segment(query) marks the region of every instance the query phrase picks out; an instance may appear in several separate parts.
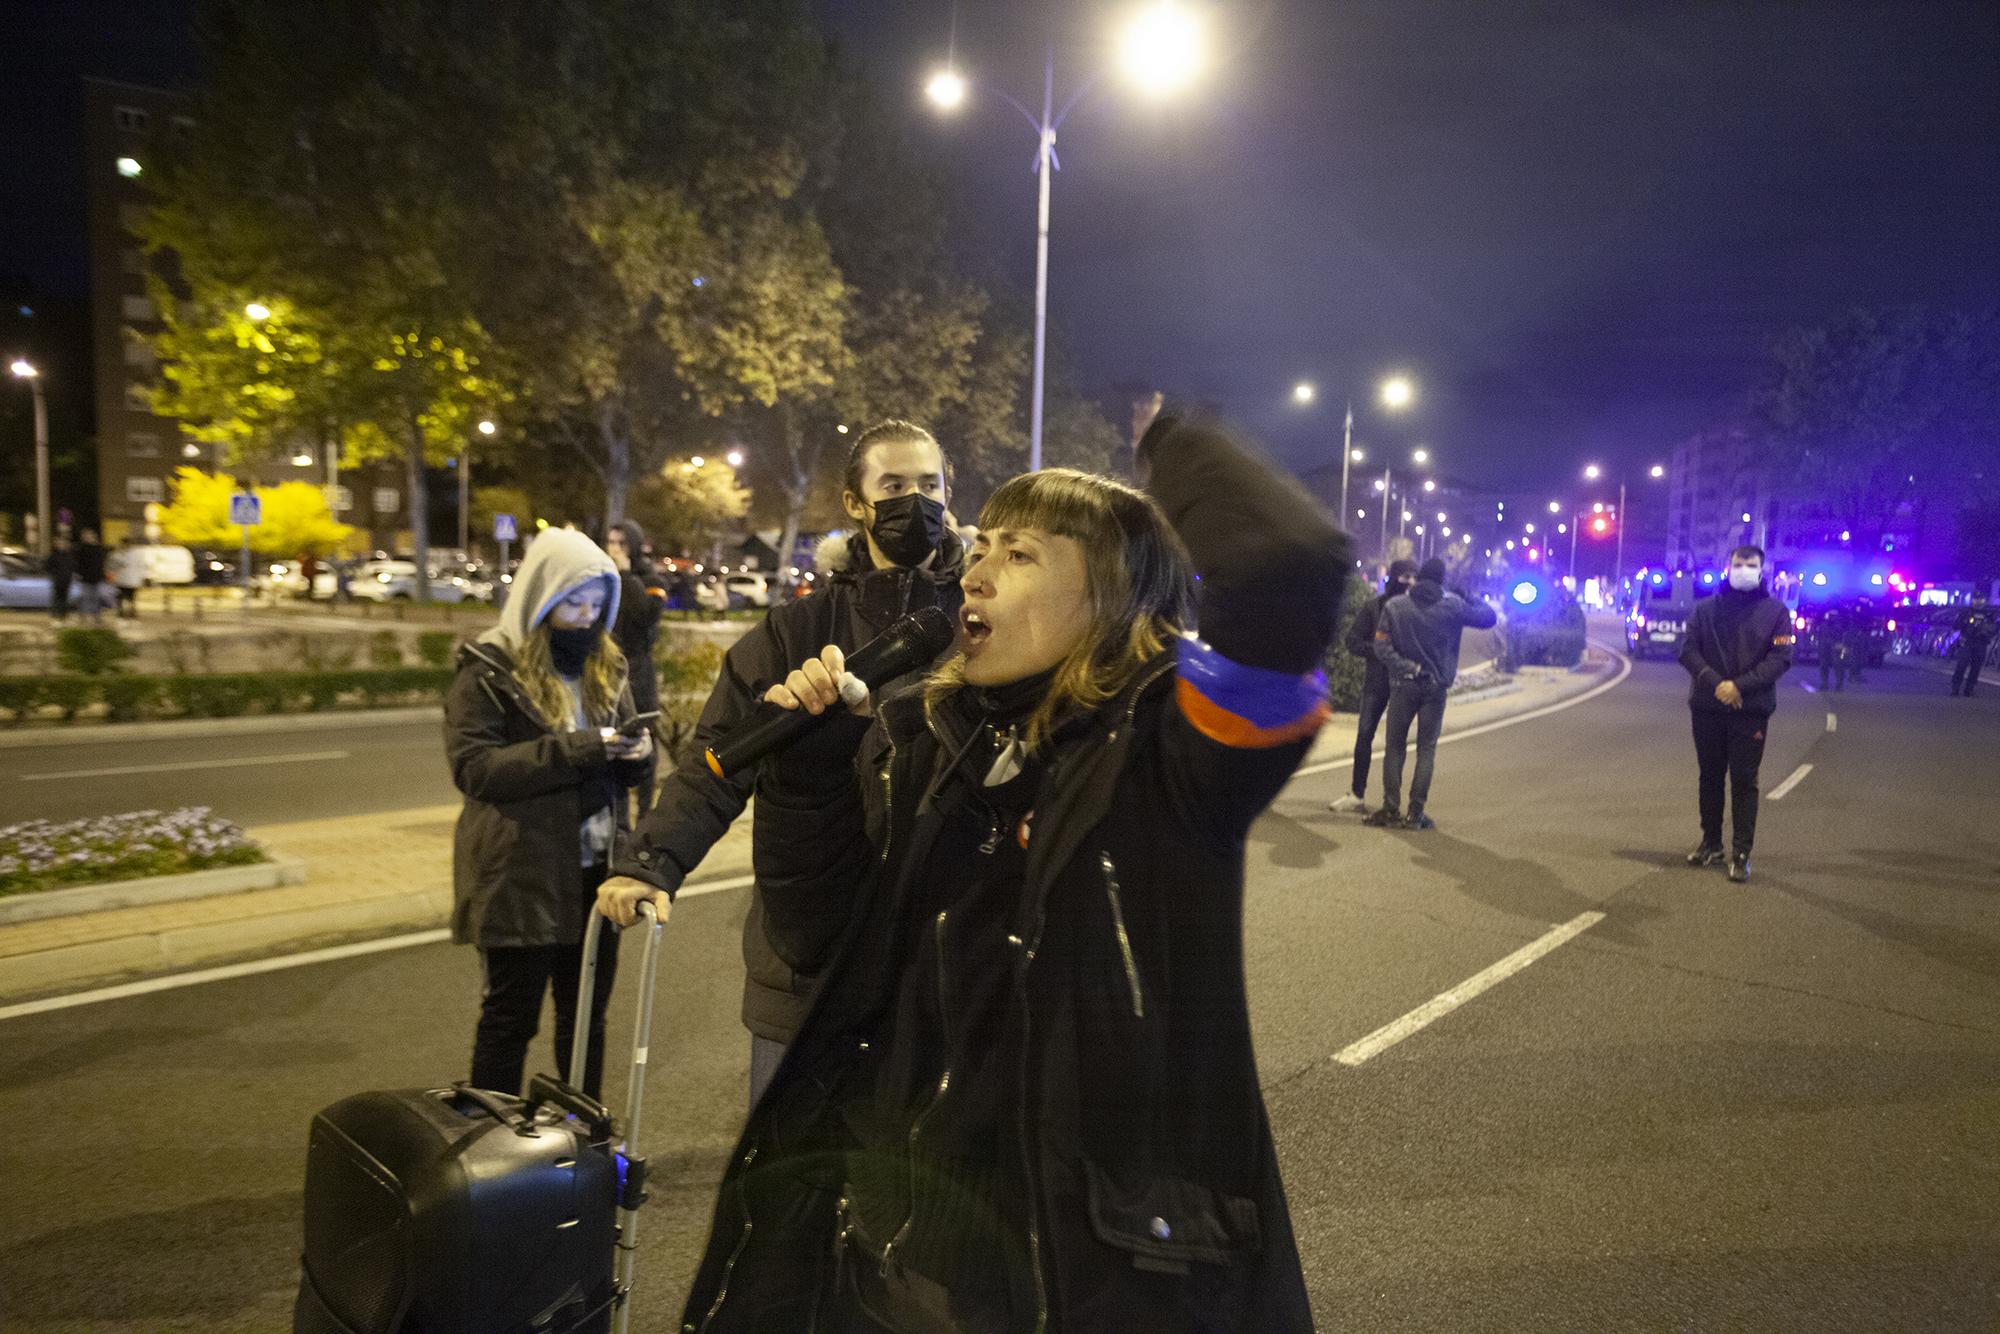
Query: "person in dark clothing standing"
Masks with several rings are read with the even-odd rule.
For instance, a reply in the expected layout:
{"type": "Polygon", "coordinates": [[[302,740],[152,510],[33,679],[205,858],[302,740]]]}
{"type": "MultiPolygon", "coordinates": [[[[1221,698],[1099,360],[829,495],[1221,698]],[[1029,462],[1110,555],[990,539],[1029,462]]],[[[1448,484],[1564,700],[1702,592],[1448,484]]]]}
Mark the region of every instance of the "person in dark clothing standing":
{"type": "Polygon", "coordinates": [[[644,529],[635,521],[625,520],[609,527],[604,549],[619,573],[621,587],[617,617],[610,634],[626,657],[634,707],[641,713],[659,710],[658,675],[654,650],[665,605],[665,589],[656,578],[644,529]]]}
{"type": "Polygon", "coordinates": [[[1849,668],[1852,635],[1844,614],[1837,609],[1829,607],[1823,611],[1814,629],[1813,644],[1818,667],[1820,691],[1844,691],[1849,668]]]}
{"type": "Polygon", "coordinates": [[[106,552],[95,529],[83,528],[75,548],[75,577],[78,587],[78,603],[81,617],[87,624],[98,624],[101,618],[102,587],[106,573],[106,552]]]}
{"type": "MultiPolygon", "coordinates": [[[[584,929],[598,883],[603,880],[625,789],[639,780],[652,747],[650,733],[619,730],[635,717],[622,654],[607,632],[620,601],[617,573],[601,549],[580,533],[552,528],[533,539],[498,625],[464,647],[445,704],[446,751],[454,783],[466,799],[455,829],[453,936],[479,948],[484,981],[470,1080],[477,1087],[516,1094],[546,995],[554,992],[556,1064],[566,1078],[575,1029],[584,929]]],[[[600,1095],[605,1013],[615,976],[616,936],[601,936],[583,1092],[600,1095]]]]}
{"type": "Polygon", "coordinates": [[[1418,831],[1436,828],[1426,806],[1446,701],[1457,671],[1463,629],[1489,628],[1497,624],[1497,614],[1491,606],[1443,590],[1444,562],[1436,557],[1424,563],[1409,594],[1383,604],[1373,647],[1390,680],[1383,775],[1385,804],[1365,822],[1376,827],[1398,826],[1418,831]],[[1401,789],[1411,721],[1417,724],[1417,760],[1410,786],[1408,816],[1401,814],[1401,789]]]}
{"type": "Polygon", "coordinates": [[[2000,626],[1993,609],[1983,595],[1957,617],[1958,638],[1954,654],[1955,663],[1952,681],[1952,696],[1973,697],[1981,671],[2000,626]]]}
{"type": "Polygon", "coordinates": [[[804,1017],[814,983],[847,924],[854,893],[805,892],[824,870],[823,836],[845,803],[857,799],[854,757],[870,722],[864,717],[842,715],[793,746],[794,762],[717,779],[703,755],[797,665],[830,643],[851,654],[907,613],[937,605],[955,616],[962,600],[963,544],[947,524],[950,466],[937,441],[919,425],[892,419],[861,433],[851,450],[844,479],[844,506],[860,531],[838,545],[842,557],[809,597],[777,604],[759,627],[732,646],[698,724],[653,807],[618,851],[604,894],[640,887],[674,892],[755,796],[752,904],[744,926],[745,987],[742,1015],[751,1036],[750,1096],[754,1105],[804,1017]]]}
{"type": "Polygon", "coordinates": [[[1731,552],[1727,587],[1696,605],[1686,624],[1679,659],[1691,678],[1690,704],[1699,775],[1700,844],[1685,859],[1692,866],[1711,866],[1723,860],[1722,829],[1725,776],[1730,792],[1732,845],[1728,858],[1728,878],[1739,883],[1748,881],[1758,808],[1758,773],[1777,696],[1776,683],[1790,666],[1794,641],[1792,618],[1784,603],[1770,594],[1764,582],[1764,552],[1747,544],[1731,552]]]}
{"type": "Polygon", "coordinates": [[[1342,645],[1346,652],[1364,660],[1364,675],[1353,755],[1350,791],[1329,804],[1331,811],[1366,813],[1365,798],[1376,732],[1389,701],[1390,685],[1386,668],[1373,650],[1381,611],[1390,599],[1406,594],[1416,581],[1418,566],[1413,560],[1399,559],[1390,563],[1381,595],[1362,604],[1350,622],[1342,645]]]}
{"type": "Polygon", "coordinates": [[[49,583],[50,609],[52,618],[59,623],[66,620],[69,610],[71,585],[76,572],[77,554],[67,527],[58,527],[53,536],[45,567],[49,583]]]}
{"type": "MultiPolygon", "coordinates": [[[[1306,1334],[1314,1325],[1252,1047],[1243,950],[1244,854],[1251,825],[1293,774],[1328,711],[1322,671],[1350,566],[1345,540],[1298,486],[1219,431],[1160,417],[1135,451],[1150,491],[1059,467],[1011,479],[988,500],[965,579],[960,650],[917,690],[877,697],[880,742],[865,749],[867,806],[823,831],[819,852],[837,883],[858,854],[865,882],[850,931],[791,1049],[731,1155],[683,1322],[701,1334],[1087,1332],[1306,1334]]],[[[835,702],[845,655],[832,648],[801,663],[770,698],[821,715],[835,702]]]]}

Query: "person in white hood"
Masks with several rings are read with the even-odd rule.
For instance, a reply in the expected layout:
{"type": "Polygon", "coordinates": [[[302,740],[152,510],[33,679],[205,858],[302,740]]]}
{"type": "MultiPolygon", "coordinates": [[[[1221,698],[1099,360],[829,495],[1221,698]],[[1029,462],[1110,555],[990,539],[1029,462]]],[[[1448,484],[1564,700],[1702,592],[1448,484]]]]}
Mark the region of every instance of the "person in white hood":
{"type": "MultiPolygon", "coordinates": [[[[635,719],[624,656],[607,632],[616,616],[621,580],[609,557],[580,532],[551,529],[536,537],[517,573],[499,624],[462,649],[445,710],[446,749],[455,783],[466,799],[455,833],[453,938],[479,947],[485,979],[470,1078],[474,1086],[518,1094],[546,992],[554,990],[556,1066],[566,1075],[574,1033],[584,925],[608,862],[624,790],[641,780],[653,745],[645,727],[627,728],[635,719]]],[[[615,973],[616,934],[606,932],[600,946],[584,1092],[601,1092],[604,1015],[615,973]]]]}

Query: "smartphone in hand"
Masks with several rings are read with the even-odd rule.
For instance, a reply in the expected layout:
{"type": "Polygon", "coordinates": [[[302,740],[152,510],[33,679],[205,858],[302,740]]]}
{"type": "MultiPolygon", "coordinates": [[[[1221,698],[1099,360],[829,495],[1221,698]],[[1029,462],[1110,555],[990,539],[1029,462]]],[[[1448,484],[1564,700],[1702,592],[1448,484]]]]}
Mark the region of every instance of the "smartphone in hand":
{"type": "Polygon", "coordinates": [[[619,735],[627,737],[636,737],[648,730],[660,716],[660,711],[652,710],[637,714],[622,724],[617,730],[619,735]]]}

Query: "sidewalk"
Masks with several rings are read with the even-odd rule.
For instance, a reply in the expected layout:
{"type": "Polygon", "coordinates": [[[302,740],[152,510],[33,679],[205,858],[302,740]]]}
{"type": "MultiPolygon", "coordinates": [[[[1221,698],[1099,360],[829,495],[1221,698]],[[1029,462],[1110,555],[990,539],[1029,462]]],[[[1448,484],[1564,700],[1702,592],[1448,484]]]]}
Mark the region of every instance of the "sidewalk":
{"type": "MultiPolygon", "coordinates": [[[[447,926],[452,905],[451,874],[454,826],[460,807],[454,804],[395,812],[259,826],[247,832],[276,855],[302,860],[309,870],[305,884],[140,907],[79,914],[0,927],[0,998],[12,1000],[150,973],[170,972],[274,952],[300,950],[344,940],[447,926]]],[[[703,862],[688,888],[747,875],[750,863],[750,818],[740,819],[703,862]]]]}
{"type": "MultiPolygon", "coordinates": [[[[265,825],[248,831],[274,853],[304,862],[308,880],[299,885],[54,918],[0,927],[0,999],[18,1000],[105,983],[368,937],[436,929],[450,920],[453,827],[460,807],[452,804],[389,813],[265,825]]],[[[1583,669],[1528,668],[1490,688],[1456,695],[1447,713],[1445,740],[1571,701],[1616,677],[1617,660],[1594,646],[1583,669]]],[[[705,858],[688,890],[739,885],[750,870],[751,810],[705,858]]],[[[1339,769],[1350,759],[1356,715],[1338,712],[1329,719],[1301,767],[1300,778],[1339,769]]]]}

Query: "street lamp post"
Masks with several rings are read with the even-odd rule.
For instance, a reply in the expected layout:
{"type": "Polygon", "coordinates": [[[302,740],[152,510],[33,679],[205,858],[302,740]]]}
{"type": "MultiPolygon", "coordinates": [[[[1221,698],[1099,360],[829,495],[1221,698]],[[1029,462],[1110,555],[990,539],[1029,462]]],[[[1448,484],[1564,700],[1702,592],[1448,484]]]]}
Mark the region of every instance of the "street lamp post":
{"type": "Polygon", "coordinates": [[[32,393],[35,446],[37,524],[37,554],[46,558],[51,548],[51,508],[47,409],[39,369],[24,358],[16,358],[10,368],[13,375],[28,382],[32,393]]]}
{"type": "MultiPolygon", "coordinates": [[[[1015,97],[993,90],[1025,117],[1037,136],[1036,172],[1038,179],[1034,351],[1031,398],[1030,472],[1042,468],[1043,444],[1048,260],[1052,171],[1061,169],[1054,143],[1062,121],[1097,82],[1097,75],[1086,81],[1057,112],[1053,102],[1054,52],[1051,44],[1045,62],[1044,92],[1039,118],[1015,97]]],[[[1168,89],[1192,77],[1198,65],[1199,34],[1194,19],[1167,0],[1160,0],[1139,14],[1126,33],[1124,60],[1128,74],[1147,80],[1160,89],[1168,89]]],[[[950,67],[936,73],[925,88],[932,101],[944,110],[953,110],[963,102],[967,89],[966,80],[950,67]]]]}

